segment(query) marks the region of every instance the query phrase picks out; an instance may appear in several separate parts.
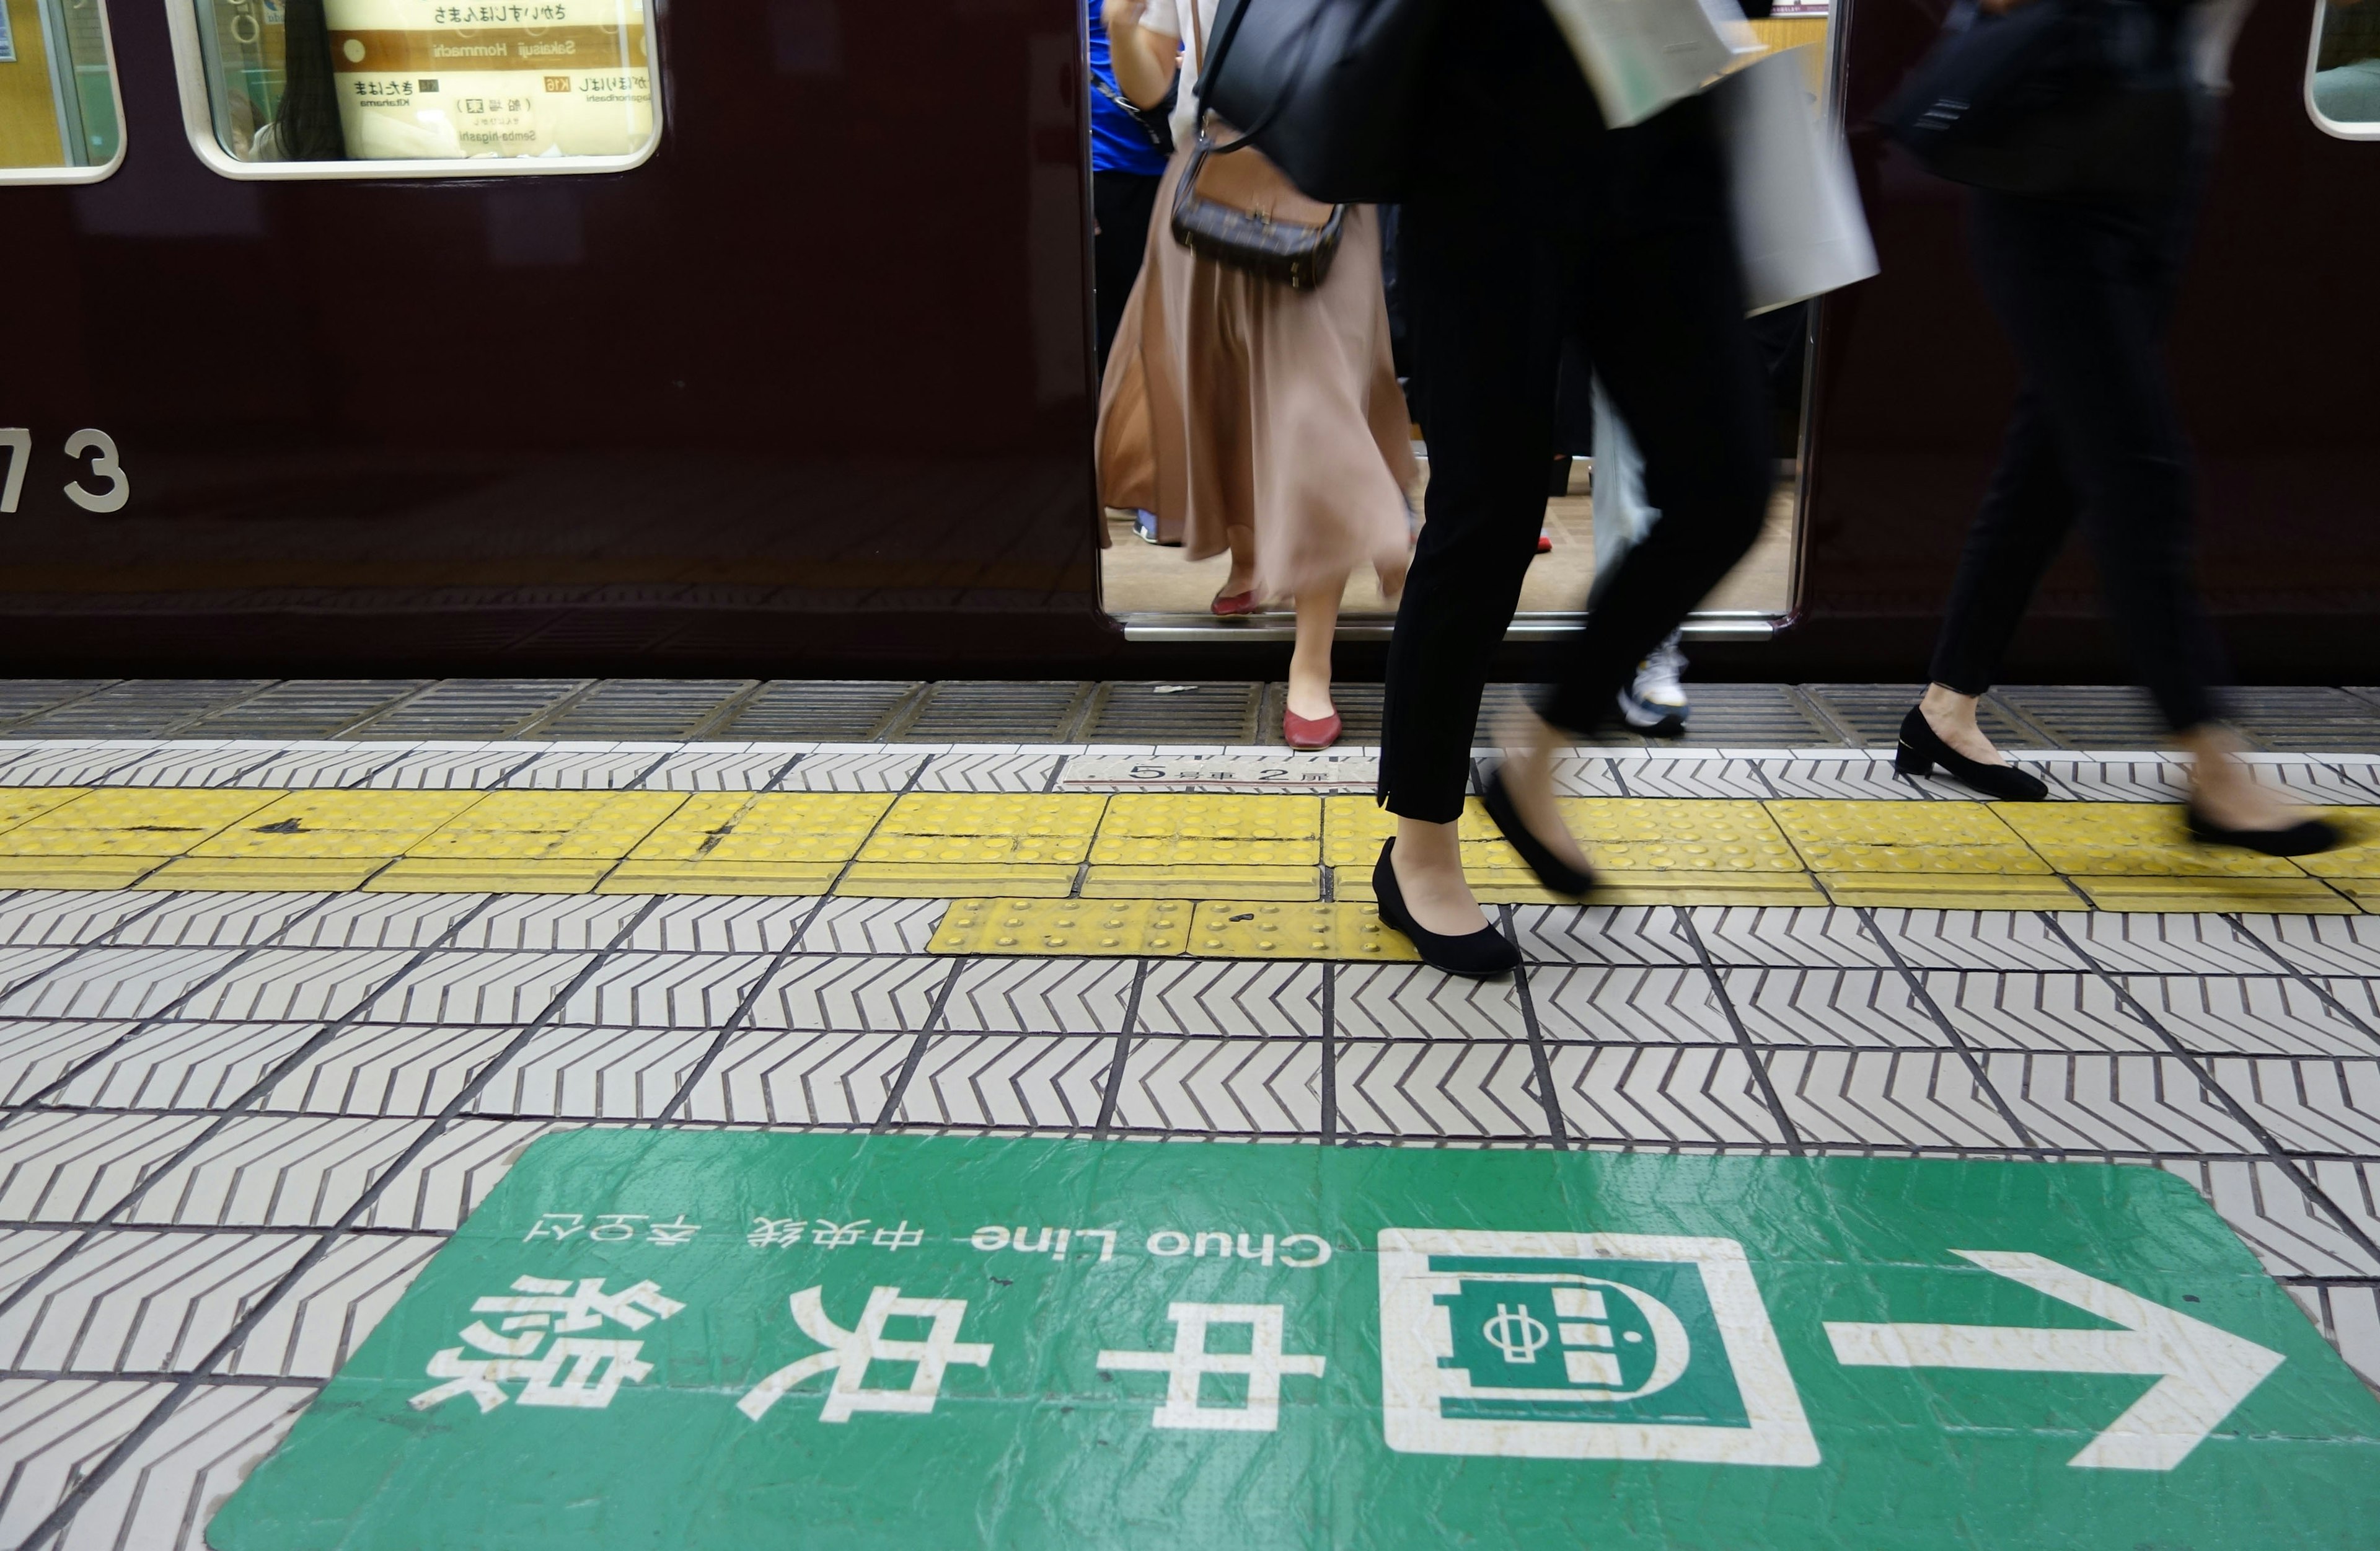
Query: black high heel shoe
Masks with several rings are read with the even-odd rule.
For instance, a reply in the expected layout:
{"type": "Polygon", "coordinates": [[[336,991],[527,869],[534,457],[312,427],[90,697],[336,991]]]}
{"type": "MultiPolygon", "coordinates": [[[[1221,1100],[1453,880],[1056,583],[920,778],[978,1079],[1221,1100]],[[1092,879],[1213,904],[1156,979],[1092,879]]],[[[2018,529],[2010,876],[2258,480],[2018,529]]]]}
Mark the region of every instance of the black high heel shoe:
{"type": "Polygon", "coordinates": [[[2322,819],[2308,819],[2278,830],[2234,829],[2220,825],[2205,818],[2192,804],[2185,808],[2186,825],[2191,838],[2200,844],[2238,847],[2273,857],[2286,858],[2314,854],[2335,849],[2343,837],[2338,828],[2322,819]]]}
{"type": "Polygon", "coordinates": [[[1586,895],[1596,885],[1593,873],[1574,868],[1554,853],[1527,828],[1502,781],[1500,768],[1491,773],[1480,795],[1483,806],[1505,839],[1522,858],[1543,886],[1551,892],[1573,898],[1586,895]]]}
{"type": "Polygon", "coordinates": [[[1375,868],[1373,882],[1378,907],[1383,922],[1410,939],[1425,962],[1446,972],[1479,979],[1490,979],[1511,972],[1521,961],[1517,949],[1500,933],[1491,927],[1461,936],[1439,934],[1419,927],[1407,910],[1391,861],[1393,840],[1385,841],[1375,868]]]}
{"type": "Polygon", "coordinates": [[[2010,766],[1985,764],[1964,756],[1948,745],[1932,728],[1921,707],[1913,707],[1903,720],[1895,758],[1895,768],[1904,776],[1918,777],[1932,775],[1937,763],[1948,776],[1988,797],[2005,800],[2037,801],[2047,799],[2048,786],[2037,777],[2010,766]]]}

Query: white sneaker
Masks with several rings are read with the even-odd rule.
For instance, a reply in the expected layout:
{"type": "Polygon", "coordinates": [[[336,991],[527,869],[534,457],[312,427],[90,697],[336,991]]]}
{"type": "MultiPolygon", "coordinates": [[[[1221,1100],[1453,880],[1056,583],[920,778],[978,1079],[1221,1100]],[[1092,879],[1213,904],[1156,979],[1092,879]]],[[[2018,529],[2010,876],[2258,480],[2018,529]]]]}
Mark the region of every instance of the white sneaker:
{"type": "Polygon", "coordinates": [[[1624,721],[1632,729],[1657,737],[1676,737],[1683,733],[1692,710],[1681,679],[1688,664],[1675,631],[1641,664],[1632,684],[1619,693],[1618,702],[1624,721]]]}

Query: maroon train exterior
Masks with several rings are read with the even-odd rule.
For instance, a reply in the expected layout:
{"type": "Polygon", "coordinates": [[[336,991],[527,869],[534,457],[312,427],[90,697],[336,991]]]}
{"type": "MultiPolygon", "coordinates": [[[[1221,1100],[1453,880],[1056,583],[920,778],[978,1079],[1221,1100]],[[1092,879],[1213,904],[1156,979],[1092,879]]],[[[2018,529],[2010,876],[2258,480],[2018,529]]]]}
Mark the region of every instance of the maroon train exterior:
{"type": "MultiPolygon", "coordinates": [[[[164,0],[115,0],[112,12],[128,151],[114,177],[84,188],[0,186],[0,425],[32,433],[19,511],[6,518],[0,641],[9,673],[552,673],[1136,677],[1263,672],[1274,647],[1130,644],[1098,605],[1080,0],[704,0],[656,7],[665,130],[651,160],[624,175],[520,179],[241,183],[209,171],[184,140],[164,0]],[[119,512],[85,512],[61,492],[91,468],[62,448],[83,427],[113,436],[131,495],[119,512]]],[[[2228,126],[2171,352],[2198,458],[2205,583],[2245,677],[2380,682],[2380,313],[2369,288],[2380,236],[2380,146],[2325,137],[2302,107],[2308,0],[2263,0],[2238,46],[2228,126]]],[[[1850,0],[1843,99],[1884,273],[1824,307],[1815,358],[1801,612],[1775,641],[1704,649],[1700,666],[1761,678],[1914,678],[2015,385],[2014,369],[1967,268],[1962,195],[1892,155],[1861,122],[1929,40],[1939,11],[1925,0],[1850,0]]],[[[2010,676],[2120,674],[2079,555],[2056,575],[2010,676]]]]}

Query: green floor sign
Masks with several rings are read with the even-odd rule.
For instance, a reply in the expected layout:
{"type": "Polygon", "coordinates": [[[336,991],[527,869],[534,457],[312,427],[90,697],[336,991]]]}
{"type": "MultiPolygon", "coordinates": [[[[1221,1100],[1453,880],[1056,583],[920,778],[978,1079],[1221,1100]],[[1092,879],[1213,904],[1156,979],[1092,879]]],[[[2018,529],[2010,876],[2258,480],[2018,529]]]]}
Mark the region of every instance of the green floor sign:
{"type": "Polygon", "coordinates": [[[1977,1547],[2159,1551],[2380,1546],[2380,1406],[2193,1191],[2155,1168],[2107,1166],[584,1130],[533,1145],[207,1530],[217,1551],[803,1547],[1585,1547],[1728,1551],[1977,1547]]]}

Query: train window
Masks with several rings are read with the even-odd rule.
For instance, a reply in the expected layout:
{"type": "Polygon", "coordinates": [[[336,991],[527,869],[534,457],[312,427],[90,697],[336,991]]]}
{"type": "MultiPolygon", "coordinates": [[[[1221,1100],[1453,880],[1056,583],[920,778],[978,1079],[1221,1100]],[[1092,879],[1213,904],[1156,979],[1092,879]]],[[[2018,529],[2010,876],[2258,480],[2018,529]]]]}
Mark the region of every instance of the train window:
{"type": "Polygon", "coordinates": [[[0,182],[91,182],[107,177],[121,160],[122,138],[116,85],[103,0],[0,0],[0,182]]]}
{"type": "Polygon", "coordinates": [[[659,118],[645,0],[169,0],[188,128],[201,159],[227,177],[261,178],[613,172],[641,163],[658,140],[659,118]]]}
{"type": "Polygon", "coordinates": [[[2348,139],[2380,139],[2380,0],[2329,0],[2316,9],[2306,90],[2309,108],[2317,125],[2329,133],[2348,139]]]}

